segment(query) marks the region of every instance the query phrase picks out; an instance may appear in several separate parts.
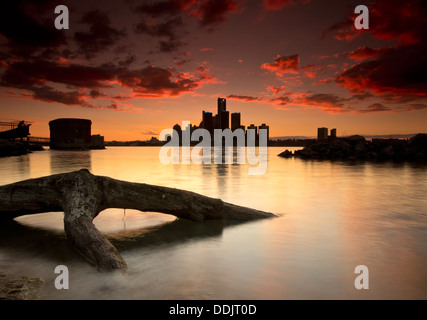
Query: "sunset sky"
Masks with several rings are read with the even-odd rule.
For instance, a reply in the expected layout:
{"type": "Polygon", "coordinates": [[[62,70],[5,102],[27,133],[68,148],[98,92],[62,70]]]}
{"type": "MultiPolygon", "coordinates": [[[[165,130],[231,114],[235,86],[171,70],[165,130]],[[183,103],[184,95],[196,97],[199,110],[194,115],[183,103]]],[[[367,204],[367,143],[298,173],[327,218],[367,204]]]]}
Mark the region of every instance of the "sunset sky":
{"type": "Polygon", "coordinates": [[[32,121],[32,136],[49,137],[49,120],[66,117],[92,119],[92,134],[103,134],[106,140],[146,140],[183,121],[199,124],[203,110],[215,112],[217,97],[226,97],[229,112],[241,112],[243,125],[267,123],[270,127],[270,136],[315,136],[319,127],[337,128],[339,135],[409,134],[427,131],[427,6],[420,1],[399,1],[381,0],[369,2],[352,1],[288,0],[174,0],[146,1],[136,0],[110,1],[8,1],[2,4],[0,24],[0,121],[32,121]],[[54,8],[62,3],[70,9],[70,30],[56,30],[54,8]],[[368,5],[370,30],[354,29],[354,8],[360,4],[368,5]]]}

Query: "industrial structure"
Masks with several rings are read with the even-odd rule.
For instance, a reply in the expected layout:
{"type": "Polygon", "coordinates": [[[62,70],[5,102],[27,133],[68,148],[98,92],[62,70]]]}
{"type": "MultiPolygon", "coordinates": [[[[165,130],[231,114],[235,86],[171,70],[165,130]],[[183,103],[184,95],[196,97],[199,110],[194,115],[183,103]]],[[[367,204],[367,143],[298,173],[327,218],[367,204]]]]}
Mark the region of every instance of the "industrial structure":
{"type": "Polygon", "coordinates": [[[50,149],[101,149],[105,148],[104,143],[104,137],[99,135],[91,135],[91,127],[92,123],[91,120],[70,118],[61,118],[49,122],[50,134],[50,149]]]}
{"type": "Polygon", "coordinates": [[[317,133],[317,140],[324,141],[337,139],[337,128],[331,129],[331,133],[332,134],[328,135],[328,128],[324,127],[320,127],[322,128],[318,128],[317,133]]]}

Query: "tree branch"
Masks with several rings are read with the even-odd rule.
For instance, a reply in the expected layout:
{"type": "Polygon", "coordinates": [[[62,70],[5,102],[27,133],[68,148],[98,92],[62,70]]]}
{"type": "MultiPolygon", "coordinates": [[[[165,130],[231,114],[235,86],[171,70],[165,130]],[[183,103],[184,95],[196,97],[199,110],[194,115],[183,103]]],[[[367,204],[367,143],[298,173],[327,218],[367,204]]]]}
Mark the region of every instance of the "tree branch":
{"type": "Polygon", "coordinates": [[[108,208],[120,208],[171,214],[184,219],[199,222],[212,219],[235,220],[249,220],[274,217],[274,214],[231,204],[192,192],[171,188],[138,183],[125,182],[107,177],[92,175],[87,169],[78,171],[22,181],[0,187],[0,219],[12,219],[22,215],[56,211],[64,211],[64,228],[67,239],[89,262],[96,265],[99,270],[126,269],[126,264],[114,246],[97,230],[92,221],[100,212],[108,208]]]}

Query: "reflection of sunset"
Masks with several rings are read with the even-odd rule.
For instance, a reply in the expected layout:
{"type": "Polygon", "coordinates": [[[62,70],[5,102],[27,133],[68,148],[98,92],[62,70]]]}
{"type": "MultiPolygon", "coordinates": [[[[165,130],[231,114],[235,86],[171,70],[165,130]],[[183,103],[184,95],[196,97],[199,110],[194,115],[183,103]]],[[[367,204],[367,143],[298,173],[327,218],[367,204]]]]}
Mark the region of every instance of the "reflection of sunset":
{"type": "MultiPolygon", "coordinates": [[[[282,148],[269,147],[268,152],[268,170],[264,175],[254,176],[248,175],[248,164],[192,164],[162,165],[158,159],[160,147],[108,147],[107,150],[77,151],[54,151],[36,152],[28,156],[2,159],[1,173],[3,183],[86,168],[94,174],[128,181],[166,186],[192,191],[228,202],[275,213],[277,218],[238,224],[210,221],[200,224],[165,215],[112,208],[101,213],[93,222],[118,246],[120,252],[134,271],[125,287],[136,292],[136,297],[146,297],[148,293],[141,287],[149,287],[150,298],[180,298],[199,297],[225,299],[343,299],[425,298],[425,286],[421,279],[427,259],[425,249],[426,201],[423,193],[426,188],[425,169],[410,164],[374,163],[353,164],[344,162],[310,161],[294,158],[286,159],[276,156],[282,148]],[[370,290],[359,291],[354,288],[355,267],[362,264],[368,266],[370,277],[370,290]]],[[[52,252],[50,237],[57,237],[62,227],[62,213],[47,213],[16,219],[21,227],[41,230],[50,247],[43,252],[52,252]]],[[[102,276],[92,273],[75,276],[95,286],[104,284],[102,276]]],[[[46,262],[34,263],[33,271],[43,275],[46,262]]],[[[33,258],[32,240],[22,246],[29,248],[30,259],[44,259],[39,253],[33,258]]],[[[80,271],[84,262],[71,260],[67,263],[80,271]]],[[[7,242],[9,246],[18,245],[32,234],[25,230],[19,243],[7,242]]],[[[23,255],[10,259],[15,265],[20,265],[23,255]]],[[[80,297],[86,296],[82,290],[72,291],[80,297]]],[[[111,297],[115,294],[108,291],[105,297],[111,297]]]]}

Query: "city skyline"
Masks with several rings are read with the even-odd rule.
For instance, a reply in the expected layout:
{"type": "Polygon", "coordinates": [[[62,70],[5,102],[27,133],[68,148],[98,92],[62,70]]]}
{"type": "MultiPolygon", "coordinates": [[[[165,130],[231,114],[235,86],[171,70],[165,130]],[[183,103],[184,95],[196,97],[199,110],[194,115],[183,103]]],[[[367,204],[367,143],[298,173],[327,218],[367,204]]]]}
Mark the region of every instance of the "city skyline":
{"type": "Polygon", "coordinates": [[[62,1],[70,10],[70,30],[54,29],[55,1],[43,0],[33,11],[27,1],[19,1],[6,4],[6,14],[0,27],[1,40],[0,71],[0,121],[32,121],[31,132],[33,136],[49,137],[49,120],[60,118],[80,118],[93,120],[93,131],[102,132],[106,140],[147,140],[180,121],[200,122],[200,110],[215,113],[218,109],[210,101],[222,96],[229,101],[229,121],[232,126],[232,113],[244,113],[246,125],[266,123],[270,126],[270,137],[291,136],[315,136],[318,127],[338,128],[341,136],[356,134],[367,135],[412,134],[426,131],[427,101],[425,76],[427,52],[425,48],[426,8],[421,1],[402,2],[378,0],[369,3],[370,30],[356,30],[353,25],[354,9],[359,3],[355,1],[296,1],[280,0],[248,1],[220,0],[215,2],[182,0],[104,2],[62,1]]]}

